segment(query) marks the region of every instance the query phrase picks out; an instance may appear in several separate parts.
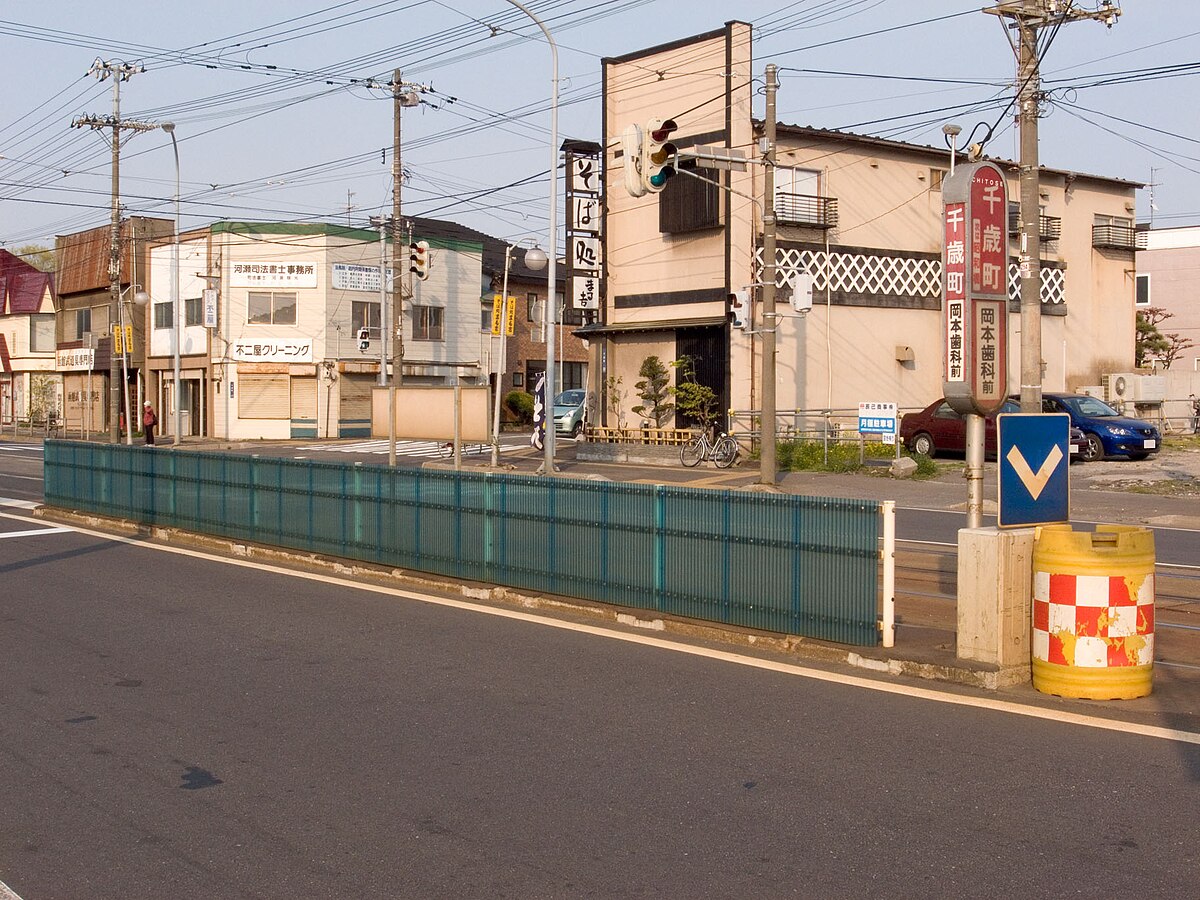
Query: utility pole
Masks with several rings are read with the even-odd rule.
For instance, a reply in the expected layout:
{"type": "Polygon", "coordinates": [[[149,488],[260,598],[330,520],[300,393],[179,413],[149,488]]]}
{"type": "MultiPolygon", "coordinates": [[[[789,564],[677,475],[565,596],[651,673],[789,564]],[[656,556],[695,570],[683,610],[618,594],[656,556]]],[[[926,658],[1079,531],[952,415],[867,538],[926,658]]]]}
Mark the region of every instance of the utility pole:
{"type": "MultiPolygon", "coordinates": [[[[157,128],[156,124],[120,119],[120,83],[145,70],[143,65],[104,61],[97,58],[88,71],[100,81],[113,78],[113,111],[111,117],[91,115],[76,118],[71,127],[89,127],[95,130],[111,127],[111,215],[109,272],[110,278],[110,297],[109,432],[112,443],[119,442],[119,422],[122,387],[112,328],[120,326],[121,225],[119,183],[120,136],[121,130],[148,131],[157,128]]],[[[133,410],[127,410],[127,428],[132,429],[133,410]]]]}
{"type": "MultiPolygon", "coordinates": [[[[402,266],[402,247],[405,253],[412,240],[410,227],[407,240],[402,245],[400,240],[403,229],[401,214],[402,182],[402,108],[420,105],[419,91],[427,90],[426,85],[404,84],[399,68],[393,70],[392,88],[393,104],[393,204],[391,222],[392,248],[392,300],[389,321],[380,325],[391,329],[393,345],[392,360],[393,373],[388,382],[389,466],[396,466],[396,423],[395,419],[396,387],[403,384],[403,364],[405,352],[403,330],[403,306],[406,290],[411,278],[403,275],[408,269],[408,265],[402,266]]],[[[386,276],[381,267],[381,277],[386,276]]],[[[406,293],[411,297],[410,287],[406,293]]]]}
{"type": "Polygon", "coordinates": [[[761,441],[759,484],[774,486],[777,480],[776,447],[776,369],[778,317],[776,313],[776,246],[777,230],[774,206],[776,149],[776,96],[778,87],[777,66],[769,63],[766,67],[766,108],[764,125],[766,142],[763,211],[762,331],[763,336],[761,441]]]}
{"type": "Polygon", "coordinates": [[[1042,409],[1042,374],[1039,167],[1038,117],[1041,98],[1038,31],[1047,25],[1056,29],[1063,24],[1084,19],[1102,20],[1110,29],[1122,10],[1109,0],[1103,0],[1097,10],[1075,8],[1075,0],[1015,0],[983,11],[1012,21],[1008,27],[1017,32],[1017,42],[1010,41],[1018,60],[1017,96],[1020,137],[1020,198],[1019,257],[1021,328],[1021,373],[1020,408],[1023,413],[1040,413],[1042,409]]]}

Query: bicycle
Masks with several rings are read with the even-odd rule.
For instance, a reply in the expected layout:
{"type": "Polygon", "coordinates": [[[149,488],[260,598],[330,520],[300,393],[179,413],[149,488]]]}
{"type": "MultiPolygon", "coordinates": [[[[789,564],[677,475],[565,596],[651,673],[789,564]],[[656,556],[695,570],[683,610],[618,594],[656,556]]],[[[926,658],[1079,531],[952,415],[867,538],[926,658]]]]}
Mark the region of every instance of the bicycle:
{"type": "Polygon", "coordinates": [[[684,445],[680,451],[680,460],[685,467],[695,467],[702,461],[712,459],[718,468],[727,468],[733,464],[738,454],[738,445],[735,439],[723,432],[711,441],[707,431],[703,431],[684,445]]]}

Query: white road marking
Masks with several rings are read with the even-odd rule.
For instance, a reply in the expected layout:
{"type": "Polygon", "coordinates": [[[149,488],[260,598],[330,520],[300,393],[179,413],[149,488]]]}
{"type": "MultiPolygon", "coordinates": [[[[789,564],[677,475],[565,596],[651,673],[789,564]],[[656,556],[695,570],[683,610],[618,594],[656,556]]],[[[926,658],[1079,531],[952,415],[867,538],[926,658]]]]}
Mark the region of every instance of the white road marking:
{"type": "Polygon", "coordinates": [[[22,898],[14,892],[6,885],[2,882],[0,882],[0,900],[22,900],[22,898]]]}
{"type": "Polygon", "coordinates": [[[0,533],[0,539],[14,538],[45,534],[50,534],[67,532],[74,530],[66,527],[51,527],[45,528],[14,532],[0,533]]]}
{"type": "MultiPolygon", "coordinates": [[[[385,440],[368,440],[350,443],[322,444],[305,445],[304,449],[310,451],[383,454],[389,453],[389,442],[385,440]]],[[[445,442],[401,440],[396,442],[396,452],[401,455],[433,458],[453,456],[452,452],[444,449],[445,442]]],[[[491,445],[469,442],[462,445],[463,456],[476,456],[489,454],[491,450],[491,445]]],[[[501,444],[500,453],[511,452],[527,448],[527,444],[501,444]]]]}
{"type": "MultiPolygon", "coordinates": [[[[622,632],[601,626],[563,621],[523,611],[488,606],[466,600],[434,596],[409,590],[357,582],[334,576],[293,570],[251,560],[233,559],[187,548],[147,543],[141,539],[123,537],[68,525],[68,530],[149,550],[168,553],[295,578],[513,620],[686,654],[728,663],[802,678],[913,698],[1158,739],[1200,745],[1200,733],[1121,721],[979,696],[953,694],[927,688],[874,680],[858,676],[825,671],[800,665],[756,658],[733,652],[679,643],[670,639],[622,632]]],[[[18,519],[23,517],[0,513],[0,517],[18,519]]]]}
{"type": "Polygon", "coordinates": [[[13,498],[0,498],[0,507],[22,508],[30,510],[38,508],[39,504],[33,501],[22,500],[13,498]]]}

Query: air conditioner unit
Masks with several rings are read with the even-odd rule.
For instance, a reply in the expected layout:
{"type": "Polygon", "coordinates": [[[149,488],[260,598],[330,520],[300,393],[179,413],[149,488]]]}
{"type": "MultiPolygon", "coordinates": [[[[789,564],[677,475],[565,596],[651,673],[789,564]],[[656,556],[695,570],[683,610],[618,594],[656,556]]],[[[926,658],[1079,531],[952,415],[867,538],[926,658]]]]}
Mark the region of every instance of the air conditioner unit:
{"type": "Polygon", "coordinates": [[[1133,394],[1132,398],[1135,403],[1142,403],[1151,404],[1164,402],[1166,398],[1166,377],[1161,375],[1140,375],[1132,386],[1133,394]]]}
{"type": "Polygon", "coordinates": [[[1141,376],[1136,373],[1113,373],[1101,376],[1101,382],[1104,389],[1104,400],[1110,403],[1118,401],[1133,401],[1134,385],[1141,376]]]}

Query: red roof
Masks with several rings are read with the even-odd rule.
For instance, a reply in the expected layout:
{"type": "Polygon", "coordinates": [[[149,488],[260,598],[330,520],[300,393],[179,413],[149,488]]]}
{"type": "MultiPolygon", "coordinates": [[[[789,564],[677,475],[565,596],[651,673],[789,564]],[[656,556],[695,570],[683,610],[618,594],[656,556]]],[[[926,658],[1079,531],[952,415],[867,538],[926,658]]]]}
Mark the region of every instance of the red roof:
{"type": "Polygon", "coordinates": [[[12,315],[33,314],[39,311],[43,297],[48,290],[53,295],[53,274],[40,271],[9,251],[0,250],[0,312],[6,312],[12,315]]]}

